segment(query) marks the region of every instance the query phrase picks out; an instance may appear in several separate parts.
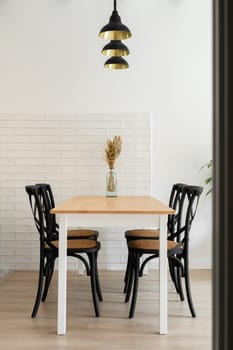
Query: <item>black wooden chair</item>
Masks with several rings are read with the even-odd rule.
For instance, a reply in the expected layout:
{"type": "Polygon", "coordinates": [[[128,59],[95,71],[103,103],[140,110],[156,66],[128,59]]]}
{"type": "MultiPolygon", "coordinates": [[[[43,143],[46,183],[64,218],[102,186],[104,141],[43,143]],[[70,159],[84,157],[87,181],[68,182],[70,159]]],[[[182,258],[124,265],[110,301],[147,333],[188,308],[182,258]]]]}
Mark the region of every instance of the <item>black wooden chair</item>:
{"type": "MultiPolygon", "coordinates": [[[[179,196],[177,213],[174,217],[170,216],[168,222],[168,226],[171,230],[168,235],[167,246],[167,253],[171,275],[171,276],[182,301],[184,297],[181,278],[183,277],[185,281],[186,292],[189,308],[193,318],[197,316],[193,304],[190,285],[189,268],[189,236],[193,220],[195,216],[199,201],[200,196],[203,190],[203,187],[185,185],[182,192],[179,196]],[[173,226],[175,226],[176,230],[172,230],[173,226]]],[[[143,277],[143,269],[148,262],[153,259],[159,257],[159,239],[137,239],[128,241],[128,247],[131,261],[129,269],[129,277],[126,290],[125,302],[128,302],[130,298],[132,287],[133,289],[129,318],[133,318],[135,310],[138,289],[139,277],[143,277]],[[145,254],[149,256],[140,264],[140,259],[145,254]]]]}
{"type": "MultiPolygon", "coordinates": [[[[177,183],[172,186],[169,201],[169,207],[170,207],[177,211],[175,215],[168,215],[167,226],[167,231],[168,239],[172,235],[179,231],[181,224],[182,212],[183,208],[183,204],[185,196],[184,193],[184,188],[188,185],[181,183],[177,183]]],[[[133,240],[144,239],[150,239],[148,240],[154,239],[158,240],[160,233],[159,229],[135,229],[129,230],[125,232],[125,236],[127,243],[127,247],[129,241],[133,240]]],[[[127,287],[129,283],[130,275],[131,255],[128,249],[128,254],[126,270],[124,280],[125,283],[124,288],[124,293],[126,293],[127,287]]],[[[175,285],[177,293],[179,292],[175,276],[175,268],[172,260],[169,258],[169,266],[171,277],[175,285]]]]}
{"type": "MultiPolygon", "coordinates": [[[[41,301],[45,301],[53,274],[55,261],[58,256],[59,243],[58,238],[58,226],[54,220],[54,216],[50,213],[51,205],[46,186],[38,184],[24,187],[29,197],[30,204],[36,227],[39,233],[40,241],[40,261],[38,285],[36,298],[31,317],[36,317],[39,307],[41,301]]],[[[96,317],[99,317],[99,309],[98,302],[103,300],[99,281],[97,265],[97,257],[100,247],[100,243],[95,239],[87,239],[85,235],[81,238],[75,239],[70,237],[67,241],[67,255],[80,259],[85,266],[87,273],[90,277],[91,283],[92,296],[96,317]],[[84,253],[87,255],[87,260],[82,254],[84,253]]],[[[97,234],[93,231],[93,237],[97,234]]]]}

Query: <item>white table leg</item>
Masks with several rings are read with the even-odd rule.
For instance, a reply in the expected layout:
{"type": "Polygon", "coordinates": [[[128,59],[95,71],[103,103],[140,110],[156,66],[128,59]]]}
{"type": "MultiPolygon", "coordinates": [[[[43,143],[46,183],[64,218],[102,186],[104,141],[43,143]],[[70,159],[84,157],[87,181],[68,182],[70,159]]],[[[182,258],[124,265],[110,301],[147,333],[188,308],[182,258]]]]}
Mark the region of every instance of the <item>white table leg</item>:
{"type": "Polygon", "coordinates": [[[67,271],[67,215],[60,215],[59,228],[59,248],[58,271],[58,303],[57,326],[57,335],[66,335],[66,293],[67,271]]]}
{"type": "Polygon", "coordinates": [[[167,216],[163,215],[160,218],[160,248],[159,267],[160,289],[160,334],[167,334],[168,332],[167,321],[167,216]]]}

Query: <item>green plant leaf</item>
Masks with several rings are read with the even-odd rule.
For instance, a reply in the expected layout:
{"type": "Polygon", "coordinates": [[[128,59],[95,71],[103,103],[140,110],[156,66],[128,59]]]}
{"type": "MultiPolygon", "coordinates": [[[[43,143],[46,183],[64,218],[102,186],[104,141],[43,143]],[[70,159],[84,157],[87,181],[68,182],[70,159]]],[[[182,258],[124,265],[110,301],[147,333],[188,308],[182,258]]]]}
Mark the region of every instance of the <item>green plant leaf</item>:
{"type": "Polygon", "coordinates": [[[205,180],[205,184],[208,184],[212,182],[212,177],[210,177],[205,180]]]}

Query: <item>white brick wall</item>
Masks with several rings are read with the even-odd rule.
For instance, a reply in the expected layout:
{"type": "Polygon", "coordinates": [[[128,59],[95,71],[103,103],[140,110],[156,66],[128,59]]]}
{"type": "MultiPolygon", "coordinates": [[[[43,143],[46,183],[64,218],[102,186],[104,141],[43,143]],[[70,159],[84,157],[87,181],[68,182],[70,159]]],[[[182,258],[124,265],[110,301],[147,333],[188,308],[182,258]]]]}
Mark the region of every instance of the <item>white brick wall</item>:
{"type": "MultiPolygon", "coordinates": [[[[58,203],[72,195],[79,194],[105,194],[105,177],[108,168],[104,159],[104,147],[107,138],[111,138],[115,135],[121,135],[123,142],[122,152],[116,164],[116,169],[118,180],[118,195],[124,195],[150,194],[151,182],[151,124],[149,113],[125,114],[116,114],[20,114],[0,114],[0,260],[1,268],[18,269],[37,269],[39,252],[38,235],[35,229],[25,189],[25,185],[43,182],[50,183],[54,191],[55,199],[58,203]]],[[[105,229],[98,228],[102,247],[99,257],[99,268],[104,269],[124,269],[126,258],[126,248],[123,233],[113,228],[105,229]]],[[[69,268],[77,268],[76,259],[69,259],[69,268]]]]}

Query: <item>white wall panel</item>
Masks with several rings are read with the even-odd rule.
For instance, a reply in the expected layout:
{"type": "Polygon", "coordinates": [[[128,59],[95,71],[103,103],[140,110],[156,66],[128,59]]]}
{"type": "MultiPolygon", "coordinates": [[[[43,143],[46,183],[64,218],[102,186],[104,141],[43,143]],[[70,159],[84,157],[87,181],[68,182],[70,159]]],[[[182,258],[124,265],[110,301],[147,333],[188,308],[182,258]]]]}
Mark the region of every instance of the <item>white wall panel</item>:
{"type": "MultiPolygon", "coordinates": [[[[58,203],[72,195],[87,194],[105,195],[105,180],[108,169],[104,156],[104,149],[106,140],[120,134],[123,142],[122,151],[116,163],[115,169],[117,173],[119,195],[150,195],[151,183],[151,119],[148,113],[118,114],[108,114],[108,120],[105,114],[83,114],[61,115],[38,114],[24,115],[0,114],[0,256],[0,260],[2,268],[21,269],[32,269],[38,267],[39,244],[39,238],[35,228],[27,195],[25,191],[25,185],[43,182],[50,183],[54,191],[55,198],[58,203]]],[[[114,268],[123,269],[127,251],[124,240],[124,231],[111,228],[105,230],[98,228],[102,245],[99,268],[114,268]]],[[[74,268],[77,263],[69,259],[69,267],[74,268]]]]}

